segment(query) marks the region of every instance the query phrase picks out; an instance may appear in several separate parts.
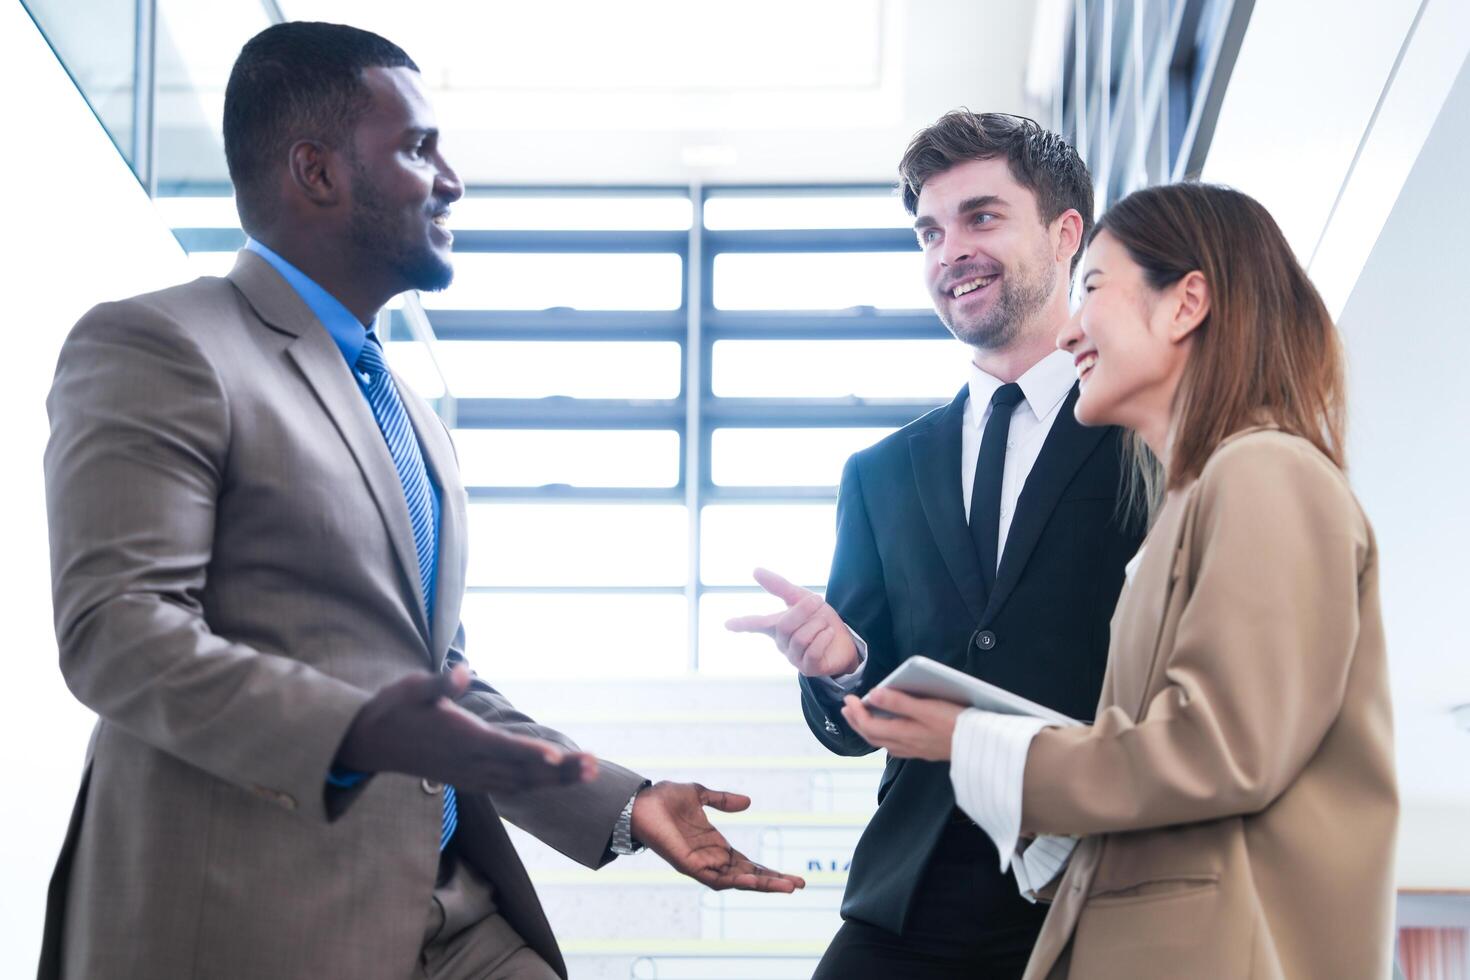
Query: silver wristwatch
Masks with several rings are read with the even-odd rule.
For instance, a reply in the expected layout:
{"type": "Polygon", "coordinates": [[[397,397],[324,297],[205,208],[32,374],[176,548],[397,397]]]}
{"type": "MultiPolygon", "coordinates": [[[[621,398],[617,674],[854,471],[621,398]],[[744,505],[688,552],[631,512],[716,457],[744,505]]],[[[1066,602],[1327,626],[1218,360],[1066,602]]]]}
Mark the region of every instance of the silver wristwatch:
{"type": "Polygon", "coordinates": [[[640,853],[647,847],[633,839],[631,824],[633,810],[638,794],[652,784],[646,781],[629,799],[620,814],[615,824],[610,845],[611,852],[618,855],[630,855],[640,853]]]}

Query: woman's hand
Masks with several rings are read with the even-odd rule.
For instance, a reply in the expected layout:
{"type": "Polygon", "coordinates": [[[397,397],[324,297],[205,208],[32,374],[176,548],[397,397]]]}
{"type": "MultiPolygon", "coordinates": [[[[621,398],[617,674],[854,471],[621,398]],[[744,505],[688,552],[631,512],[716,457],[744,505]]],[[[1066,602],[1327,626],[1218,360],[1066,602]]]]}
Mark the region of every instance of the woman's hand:
{"type": "Polygon", "coordinates": [[[957,717],[966,707],[943,700],[914,697],[892,689],[880,687],[870,691],[865,702],[852,695],[845,697],[842,713],[849,725],[871,745],[885,749],[896,757],[921,759],[929,761],[948,761],[951,755],[951,743],[957,717]],[[898,716],[890,718],[878,716],[870,710],[870,706],[898,716]]]}

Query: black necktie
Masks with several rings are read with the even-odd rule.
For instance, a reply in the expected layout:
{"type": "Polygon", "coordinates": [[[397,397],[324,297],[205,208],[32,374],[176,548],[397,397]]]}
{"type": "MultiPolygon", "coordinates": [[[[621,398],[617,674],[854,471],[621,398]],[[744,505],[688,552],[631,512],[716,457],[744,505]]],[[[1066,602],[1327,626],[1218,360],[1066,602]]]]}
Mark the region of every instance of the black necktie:
{"type": "Polygon", "coordinates": [[[990,415],[984,429],[973,483],[969,522],[970,532],[975,545],[987,594],[993,590],[999,557],[997,549],[1001,494],[1010,422],[1014,408],[1025,397],[1019,384],[1009,383],[997,388],[990,402],[990,415]]]}

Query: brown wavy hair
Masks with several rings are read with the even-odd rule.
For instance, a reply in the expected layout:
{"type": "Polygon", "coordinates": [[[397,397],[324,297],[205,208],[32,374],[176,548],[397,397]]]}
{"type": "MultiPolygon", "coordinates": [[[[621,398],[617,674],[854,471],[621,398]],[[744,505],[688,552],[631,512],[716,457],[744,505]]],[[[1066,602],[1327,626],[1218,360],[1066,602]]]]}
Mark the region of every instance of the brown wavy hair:
{"type": "MultiPolygon", "coordinates": [[[[1345,368],[1341,341],[1327,309],[1273,218],[1259,202],[1235,189],[1202,183],[1180,183],[1147,188],[1128,195],[1097,221],[1088,241],[1105,231],[1123,245],[1153,290],[1163,289],[1198,269],[1209,287],[1210,311],[1195,332],[1196,339],[1175,398],[1172,440],[1164,486],[1172,490],[1196,478],[1217,446],[1234,432],[1264,423],[1309,440],[1340,469],[1345,469],[1345,368]]],[[[1149,484],[1146,459],[1140,472],[1144,489],[1149,484]]]]}
{"type": "MultiPolygon", "coordinates": [[[[1061,138],[1030,118],[1006,113],[974,113],[966,109],[952,110],[913,137],[898,166],[900,194],[909,214],[916,214],[918,198],[925,183],[933,177],[967,161],[1004,157],[1015,180],[1034,194],[1041,221],[1048,225],[1068,209],[1076,209],[1082,217],[1084,239],[1092,225],[1094,204],[1091,176],[1076,151],[1061,138]]],[[[1079,249],[1072,257],[1071,272],[1075,271],[1083,250],[1079,249]]]]}

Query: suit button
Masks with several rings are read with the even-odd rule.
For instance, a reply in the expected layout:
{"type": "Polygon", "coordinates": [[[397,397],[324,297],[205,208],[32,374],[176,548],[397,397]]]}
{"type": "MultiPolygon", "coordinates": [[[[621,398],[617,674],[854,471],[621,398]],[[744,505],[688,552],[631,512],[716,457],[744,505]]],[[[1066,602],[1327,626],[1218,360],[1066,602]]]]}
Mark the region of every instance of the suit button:
{"type": "Polygon", "coordinates": [[[977,648],[982,651],[990,651],[997,645],[997,637],[992,631],[986,630],[979,630],[974,636],[974,642],[977,648]]]}
{"type": "Polygon", "coordinates": [[[443,783],[425,778],[421,780],[421,788],[426,794],[435,795],[442,791],[443,783]]]}

